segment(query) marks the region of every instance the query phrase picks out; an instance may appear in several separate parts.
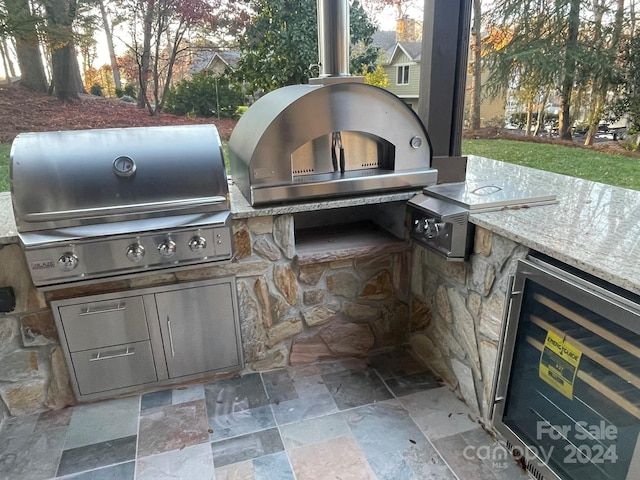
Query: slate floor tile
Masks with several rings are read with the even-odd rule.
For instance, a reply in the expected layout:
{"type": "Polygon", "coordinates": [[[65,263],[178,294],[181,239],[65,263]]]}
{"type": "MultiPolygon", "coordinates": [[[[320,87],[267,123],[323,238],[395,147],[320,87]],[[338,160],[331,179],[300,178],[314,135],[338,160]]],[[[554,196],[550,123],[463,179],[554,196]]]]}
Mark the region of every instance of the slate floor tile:
{"type": "Polygon", "coordinates": [[[136,447],[136,435],[126,437],[107,441],[85,446],[64,450],[58,467],[57,476],[60,476],[92,470],[102,467],[120,463],[128,462],[135,459],[136,447]]]}
{"type": "Polygon", "coordinates": [[[376,480],[376,476],[366,460],[355,439],[350,436],[342,436],[337,438],[292,449],[289,453],[292,467],[297,480],[322,480],[331,479],[352,480],[376,480]]]}
{"type": "Polygon", "coordinates": [[[274,428],[250,434],[223,440],[211,443],[214,465],[217,468],[227,465],[254,459],[282,451],[284,448],[278,430],[274,428]]]}
{"type": "Polygon", "coordinates": [[[141,396],[141,400],[140,409],[143,415],[146,410],[172,404],[172,390],[163,390],[149,393],[141,396]]]}
{"type": "Polygon", "coordinates": [[[477,428],[477,423],[472,420],[471,413],[467,406],[463,403],[446,387],[440,387],[411,394],[400,398],[399,400],[409,413],[416,424],[429,439],[433,441],[437,439],[477,428]]]}
{"type": "Polygon", "coordinates": [[[51,480],[57,478],[80,480],[162,480],[172,478],[191,480],[370,480],[531,480],[478,425],[467,408],[448,388],[439,386],[428,371],[405,349],[366,359],[349,359],[283,368],[269,372],[247,374],[204,384],[190,385],[148,394],[98,402],[40,414],[5,418],[0,428],[0,480],[51,480]]]}
{"type": "Polygon", "coordinates": [[[349,427],[341,414],[336,414],[323,416],[318,418],[310,419],[284,425],[279,427],[281,435],[284,445],[287,450],[302,446],[321,442],[342,436],[351,434],[349,427]]]}
{"type": "Polygon", "coordinates": [[[126,437],[137,434],[140,403],[140,397],[129,397],[119,399],[87,404],[74,407],[71,418],[64,448],[69,449],[126,437]]]}
{"type": "MultiPolygon", "coordinates": [[[[29,479],[33,480],[48,479],[54,477],[62,452],[66,433],[64,429],[54,429],[46,432],[9,437],[0,436],[0,477],[4,480],[22,480],[29,479]]],[[[35,422],[30,425],[35,427],[35,422]]]]}
{"type": "Polygon", "coordinates": [[[72,475],[65,476],[63,480],[134,480],[135,476],[135,461],[130,461],[128,462],[114,465],[72,475]]]}
{"type": "Polygon", "coordinates": [[[394,396],[399,397],[426,390],[441,387],[441,384],[437,382],[429,372],[422,372],[413,374],[391,378],[385,380],[387,387],[393,392],[394,396]]]}
{"type": "Polygon", "coordinates": [[[169,480],[182,479],[205,480],[215,480],[213,461],[213,456],[209,442],[188,447],[142,458],[139,459],[136,466],[136,480],[169,480]]]}
{"type": "Polygon", "coordinates": [[[343,410],[390,399],[392,395],[377,374],[372,368],[361,370],[348,370],[327,374],[321,376],[330,392],[338,408],[343,410]]]}
{"type": "Polygon", "coordinates": [[[427,479],[454,480],[455,477],[443,460],[398,401],[395,400],[368,405],[344,412],[343,415],[360,447],[379,480],[392,480],[396,479],[417,480],[427,479]]]}
{"type": "Polygon", "coordinates": [[[139,457],[143,457],[208,442],[209,436],[205,405],[203,400],[190,402],[156,408],[140,418],[138,450],[139,457]]]}

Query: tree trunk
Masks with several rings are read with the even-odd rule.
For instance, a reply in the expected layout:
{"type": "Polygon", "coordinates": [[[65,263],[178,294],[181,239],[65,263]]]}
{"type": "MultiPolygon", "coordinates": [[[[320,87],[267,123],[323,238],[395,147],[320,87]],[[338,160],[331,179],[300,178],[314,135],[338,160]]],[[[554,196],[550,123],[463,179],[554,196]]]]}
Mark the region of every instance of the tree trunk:
{"type": "Polygon", "coordinates": [[[47,82],[39,46],[39,39],[36,27],[38,19],[34,17],[31,13],[28,0],[5,0],[5,5],[8,15],[12,20],[12,22],[20,26],[13,33],[16,44],[16,52],[21,73],[21,84],[31,90],[43,93],[47,91],[47,82]]]}
{"type": "Polygon", "coordinates": [[[624,16],[624,0],[616,0],[617,4],[614,25],[609,45],[602,44],[602,17],[604,13],[604,5],[599,5],[599,9],[595,18],[595,27],[594,44],[601,49],[607,50],[611,53],[612,63],[604,66],[604,71],[599,71],[594,75],[593,86],[593,95],[592,106],[589,119],[589,130],[584,143],[587,146],[591,146],[594,140],[605,109],[609,89],[613,81],[613,63],[619,58],[624,16]]]}
{"type": "Polygon", "coordinates": [[[482,43],[481,20],[481,0],[473,0],[473,20],[472,31],[473,45],[472,49],[473,55],[472,86],[472,98],[470,110],[471,114],[471,130],[477,130],[481,128],[481,105],[482,83],[482,43]]]}
{"type": "Polygon", "coordinates": [[[533,121],[532,120],[533,102],[529,100],[528,102],[527,100],[526,117],[525,132],[525,136],[531,136],[532,130],[532,125],[533,121]]]}
{"type": "Polygon", "coordinates": [[[86,93],[82,82],[73,39],[74,35],[72,25],[77,13],[77,0],[50,0],[45,3],[45,8],[48,16],[47,20],[51,31],[50,36],[52,68],[52,82],[53,92],[62,100],[79,99],[78,93],[86,93]]]}
{"type": "Polygon", "coordinates": [[[59,48],[55,48],[52,53],[52,76],[53,90],[57,97],[63,100],[71,100],[80,98],[78,94],[85,92],[81,79],[74,45],[70,43],[59,48]]]}
{"type": "Polygon", "coordinates": [[[144,3],[147,9],[144,13],[143,30],[143,49],[140,55],[139,67],[138,71],[140,92],[137,101],[138,108],[148,108],[150,113],[153,114],[153,111],[147,97],[147,90],[150,71],[150,65],[152,33],[153,21],[155,4],[155,0],[150,0],[144,3]]]}
{"type": "Polygon", "coordinates": [[[99,4],[103,21],[103,29],[104,27],[110,58],[110,62],[113,75],[114,85],[116,91],[120,91],[122,88],[119,68],[116,57],[113,42],[113,38],[112,34],[106,9],[104,5],[104,1],[100,0],[99,4]]]}
{"type": "Polygon", "coordinates": [[[580,22],[580,10],[581,0],[570,0],[569,24],[565,50],[563,72],[563,78],[561,88],[561,102],[559,116],[559,135],[562,140],[572,140],[570,111],[572,91],[574,86],[576,63],[576,52],[578,44],[578,33],[580,22]]]}
{"type": "MultiPolygon", "coordinates": [[[[545,122],[546,118],[546,105],[548,101],[550,93],[550,88],[546,88],[544,95],[537,111],[537,121],[535,129],[534,128],[533,136],[537,137],[540,132],[541,127],[544,127],[545,122]]],[[[552,132],[548,132],[550,137],[552,132]]]]}

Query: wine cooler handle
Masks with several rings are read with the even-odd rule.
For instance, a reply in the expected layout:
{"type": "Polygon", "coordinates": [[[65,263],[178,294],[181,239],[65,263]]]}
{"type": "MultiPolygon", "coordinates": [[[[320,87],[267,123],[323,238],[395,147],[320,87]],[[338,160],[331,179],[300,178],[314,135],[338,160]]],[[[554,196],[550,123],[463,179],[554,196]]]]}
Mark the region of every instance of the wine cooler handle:
{"type": "Polygon", "coordinates": [[[507,296],[504,307],[497,353],[494,368],[494,376],[492,386],[491,394],[490,398],[492,399],[489,414],[489,418],[493,418],[495,406],[505,400],[506,391],[498,391],[498,386],[503,383],[506,387],[506,382],[501,382],[500,376],[502,368],[502,357],[510,312],[512,303],[515,296],[522,294],[522,292],[514,292],[513,290],[515,279],[514,275],[509,275],[507,282],[507,296]]]}

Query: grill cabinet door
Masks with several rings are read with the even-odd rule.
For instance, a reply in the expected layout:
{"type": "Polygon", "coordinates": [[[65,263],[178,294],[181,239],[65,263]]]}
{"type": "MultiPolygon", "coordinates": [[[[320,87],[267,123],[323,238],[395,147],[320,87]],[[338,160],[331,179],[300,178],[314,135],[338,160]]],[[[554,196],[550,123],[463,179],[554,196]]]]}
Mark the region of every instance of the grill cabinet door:
{"type": "Polygon", "coordinates": [[[169,377],[173,378],[233,367],[240,365],[239,342],[239,333],[236,328],[235,292],[230,282],[159,293],[155,295],[169,377]]]}

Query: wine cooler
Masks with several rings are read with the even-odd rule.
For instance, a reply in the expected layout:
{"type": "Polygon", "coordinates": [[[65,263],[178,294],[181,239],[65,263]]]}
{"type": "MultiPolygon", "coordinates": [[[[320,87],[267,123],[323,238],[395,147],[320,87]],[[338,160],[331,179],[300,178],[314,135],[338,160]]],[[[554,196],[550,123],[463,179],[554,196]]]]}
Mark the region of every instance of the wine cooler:
{"type": "Polygon", "coordinates": [[[511,291],[507,319],[503,328],[496,379],[494,383],[493,426],[504,438],[515,459],[537,479],[588,480],[638,480],[640,476],[640,297],[541,255],[531,255],[519,263],[511,291]]]}

